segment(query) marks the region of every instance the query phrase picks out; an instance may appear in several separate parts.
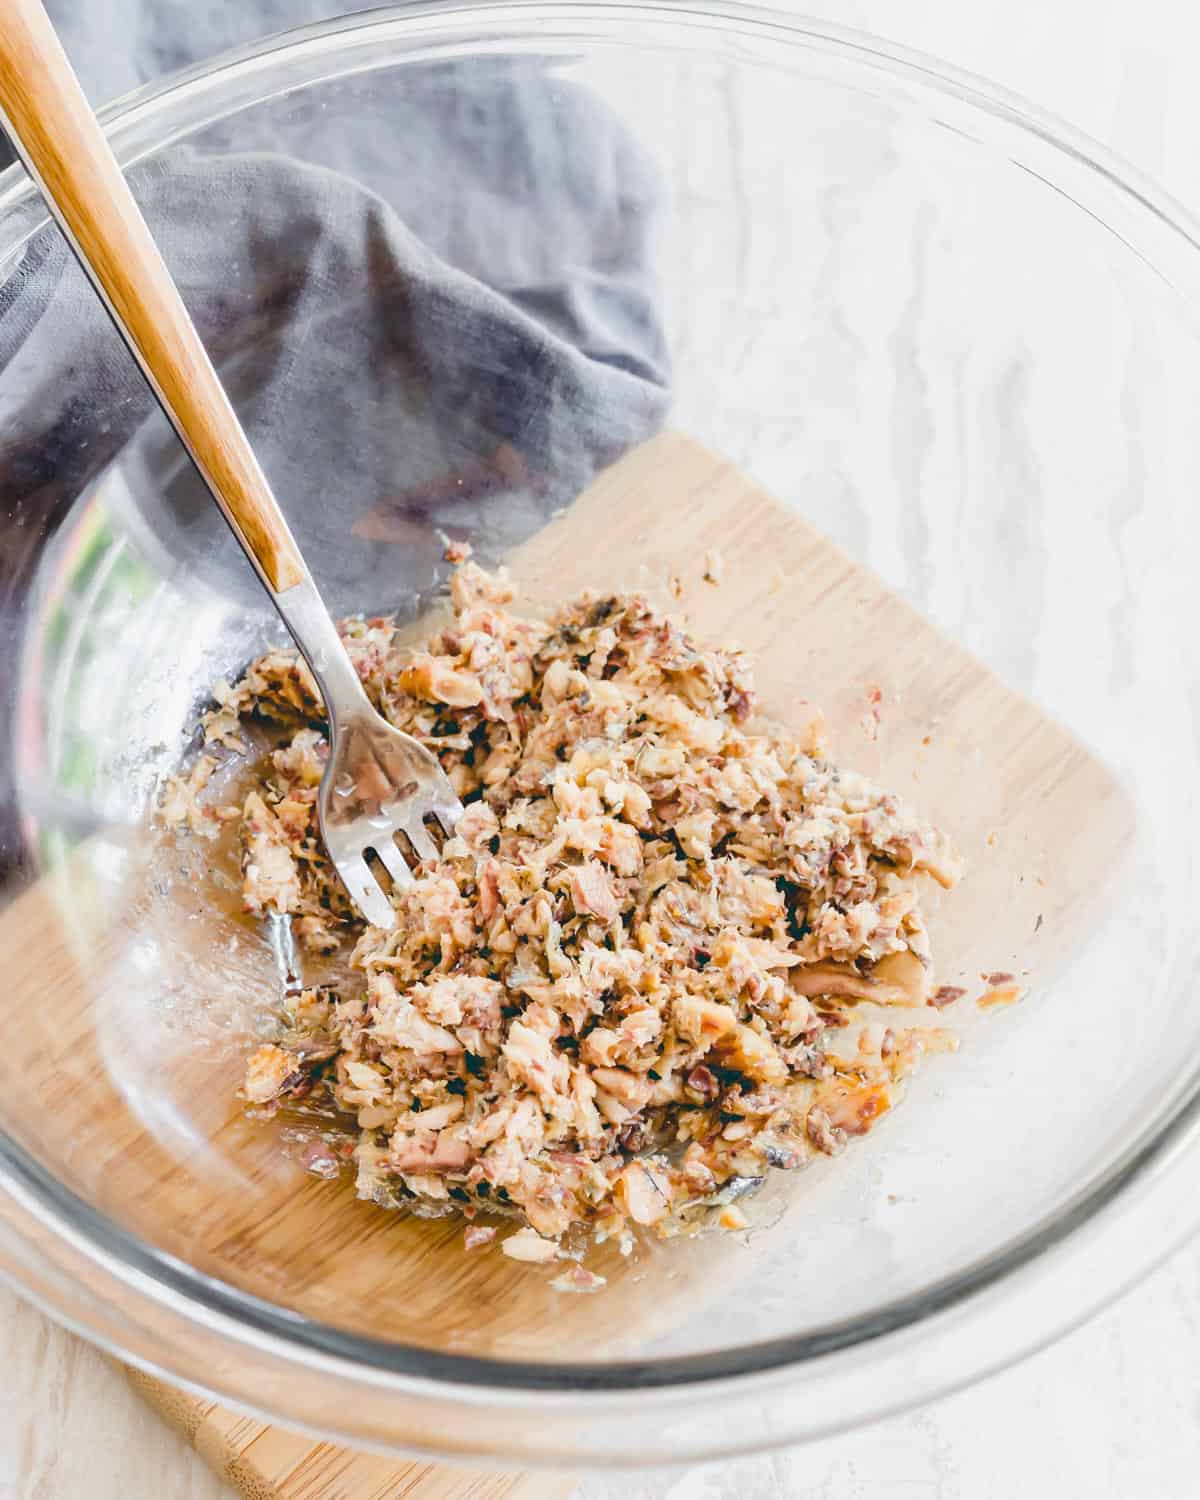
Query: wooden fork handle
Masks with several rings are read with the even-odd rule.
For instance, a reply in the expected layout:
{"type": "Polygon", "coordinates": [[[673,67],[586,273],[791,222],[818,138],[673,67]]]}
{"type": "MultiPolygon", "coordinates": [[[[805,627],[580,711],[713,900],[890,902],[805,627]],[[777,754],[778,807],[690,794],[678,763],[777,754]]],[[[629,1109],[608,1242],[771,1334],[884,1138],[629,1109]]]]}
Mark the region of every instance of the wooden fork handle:
{"type": "Polygon", "coordinates": [[[0,119],[164,409],[242,545],[273,592],[280,594],[306,578],[307,570],[285,520],[131,192],[39,0],[0,0],[0,119]]]}

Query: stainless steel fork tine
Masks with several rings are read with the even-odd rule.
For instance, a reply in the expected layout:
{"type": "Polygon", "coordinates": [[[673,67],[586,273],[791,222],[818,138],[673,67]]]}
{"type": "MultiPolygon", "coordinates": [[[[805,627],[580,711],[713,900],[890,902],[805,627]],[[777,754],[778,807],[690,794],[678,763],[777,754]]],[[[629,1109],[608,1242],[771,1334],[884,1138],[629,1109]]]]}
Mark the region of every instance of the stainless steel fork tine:
{"type": "Polygon", "coordinates": [[[337,862],[337,871],[351,897],[371,925],[388,928],[394,924],[395,914],[387,895],[373,875],[365,859],[360,854],[346,857],[337,862]]]}
{"type": "Polygon", "coordinates": [[[437,859],[439,850],[430,833],[421,820],[413,819],[403,825],[402,830],[409,840],[419,859],[437,859]]]}
{"type": "Polygon", "coordinates": [[[430,808],[427,815],[435,818],[447,839],[453,835],[456,824],[463,815],[464,810],[462,804],[456,801],[452,804],[441,803],[430,808]]]}
{"type": "Polygon", "coordinates": [[[373,846],[396,886],[401,889],[406,889],[412,885],[413,877],[410,867],[390,834],[379,837],[373,846]]]}

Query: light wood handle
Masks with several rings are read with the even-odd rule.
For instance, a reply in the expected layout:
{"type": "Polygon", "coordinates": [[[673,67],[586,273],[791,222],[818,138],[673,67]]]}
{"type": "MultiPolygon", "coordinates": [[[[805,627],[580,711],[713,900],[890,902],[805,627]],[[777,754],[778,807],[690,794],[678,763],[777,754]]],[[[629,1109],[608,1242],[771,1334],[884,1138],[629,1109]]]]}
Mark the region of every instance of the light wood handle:
{"type": "Polygon", "coordinates": [[[34,177],[164,409],[248,554],[276,594],[287,590],[307,576],[303,559],[172,279],[39,0],[0,0],[0,117],[26,167],[34,177]]]}

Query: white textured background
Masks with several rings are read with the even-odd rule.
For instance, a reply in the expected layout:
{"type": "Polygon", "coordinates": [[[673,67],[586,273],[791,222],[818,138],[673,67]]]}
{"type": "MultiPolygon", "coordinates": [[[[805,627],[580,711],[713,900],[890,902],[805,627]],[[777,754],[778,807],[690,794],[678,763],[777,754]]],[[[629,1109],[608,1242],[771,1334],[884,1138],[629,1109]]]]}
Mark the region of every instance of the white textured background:
{"type": "MultiPolygon", "coordinates": [[[[1124,1301],[1052,1349],[965,1393],[866,1430],[789,1453],[701,1470],[586,1482],[578,1500],[922,1500],[982,1500],[1146,1496],[1153,1500],[1193,1500],[1200,1485],[1200,1245],[1181,1252],[1124,1301]]],[[[1184,0],[812,0],[796,9],[875,31],[993,78],[1063,116],[1129,157],[1192,207],[1200,210],[1200,11],[1184,0]]],[[[229,1493],[191,1452],[147,1412],[100,1357],[0,1290],[0,1500],[217,1500],[229,1493]]]]}

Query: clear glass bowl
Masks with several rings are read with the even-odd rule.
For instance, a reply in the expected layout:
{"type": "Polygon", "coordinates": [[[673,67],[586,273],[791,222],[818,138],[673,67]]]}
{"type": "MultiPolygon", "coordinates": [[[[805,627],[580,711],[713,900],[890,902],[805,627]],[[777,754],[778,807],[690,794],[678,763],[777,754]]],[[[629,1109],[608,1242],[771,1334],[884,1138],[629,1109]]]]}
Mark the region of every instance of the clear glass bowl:
{"type": "MultiPolygon", "coordinates": [[[[1179,208],[1096,146],[991,87],[866,37],[732,5],[415,5],[309,29],[240,52],[116,105],[106,117],[118,155],[168,187],[188,157],[263,146],[346,171],[357,140],[394,131],[397,100],[533,67],[623,130],[656,186],[642,206],[671,370],[669,426],[728,456],[1086,746],[1119,784],[1130,821],[1119,869],[1097,867],[1091,914],[1052,969],[1034,931],[1013,964],[1029,971],[1030,998],[1006,1016],[964,1015],[960,1055],[932,1061],[902,1111],[829,1171],[789,1183],[739,1259],[709,1241],[639,1248],[632,1272],[578,1312],[545,1291],[519,1303],[466,1286],[454,1232],[384,1215],[309,1177],[266,1131],[236,1119],[236,1060],[270,989],[270,946],[229,915],[219,944],[189,951],[189,925],[213,893],[199,862],[193,886],[145,897],[129,842],[159,772],[182,753],[198,702],[270,629],[229,541],[214,528],[154,418],[94,474],[80,457],[122,426],[116,396],[71,404],[70,381],[46,383],[46,447],[13,462],[11,412],[0,402],[4,718],[13,730],[3,783],[9,974],[0,1096],[0,1265],[55,1317],[149,1369],[275,1417],[360,1444],[519,1462],[622,1464],[714,1455],[822,1434],[949,1389],[1053,1338],[1145,1271],[1193,1227],[1200,1014],[1196,1007],[1196,631],[1200,264],[1196,227],[1179,208]],[[293,1187],[328,1204],[323,1233],[297,1245],[284,1210],[264,1232],[244,1232],[245,1203],[293,1187]],[[352,1251],[362,1233],[396,1238],[396,1274],[363,1288],[352,1251]]],[[[342,460],[282,439],[295,415],[254,405],[260,328],[233,294],[220,307],[223,364],[283,497],[348,489],[342,460]]],[[[327,547],[312,560],[339,607],[419,606],[439,545],[424,514],[411,527],[421,574],[390,585],[357,553],[327,547]]],[[[45,214],[17,170],[0,177],[0,279],[36,298],[45,266],[30,250],[45,214]]],[[[478,508],[472,534],[497,561],[536,523],[511,475],[508,490],[478,508]]],[[[921,786],[929,810],[979,784],[978,824],[954,832],[984,843],[990,744],[964,746],[956,787],[921,786]]],[[[394,394],[347,367],[363,416],[355,440],[391,452],[394,394]]],[[[1014,878],[1055,879],[1058,845],[1008,853],[1014,878]]],[[[313,326],[288,320],[270,358],[302,360],[313,326]]],[[[22,352],[32,389],[54,364],[34,335],[22,352]]],[[[428,135],[411,170],[454,175],[428,135]]],[[[851,763],[862,743],[835,711],[834,737],[851,763]]],[[[902,777],[884,735],[874,753],[883,778],[902,777]]]]}

